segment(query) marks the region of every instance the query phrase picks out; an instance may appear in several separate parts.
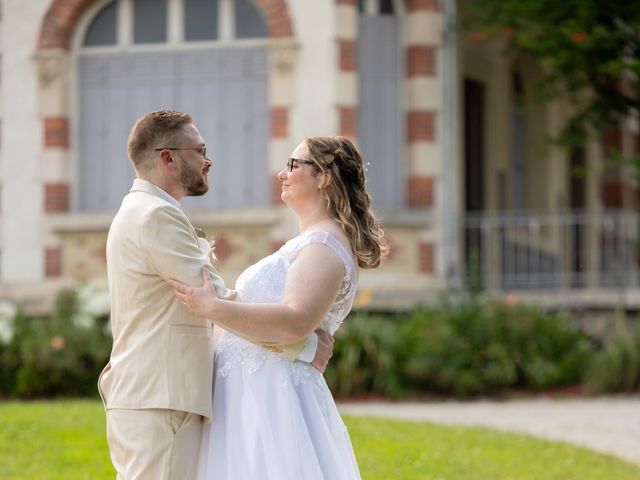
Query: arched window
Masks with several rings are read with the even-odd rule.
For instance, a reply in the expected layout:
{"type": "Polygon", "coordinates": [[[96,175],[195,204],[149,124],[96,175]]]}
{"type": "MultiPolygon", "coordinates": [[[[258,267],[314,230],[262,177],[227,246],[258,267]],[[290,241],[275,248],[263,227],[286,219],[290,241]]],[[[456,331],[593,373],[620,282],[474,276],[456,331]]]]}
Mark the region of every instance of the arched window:
{"type": "Polygon", "coordinates": [[[404,203],[404,180],[403,130],[401,92],[402,67],[400,19],[398,12],[398,4],[391,0],[359,0],[359,27],[358,50],[359,85],[358,91],[359,99],[358,138],[364,157],[369,164],[367,175],[368,188],[374,198],[374,206],[379,210],[389,211],[401,208],[404,203]]]}
{"type": "Polygon", "coordinates": [[[115,45],[116,41],[116,3],[112,1],[105,6],[95,17],[87,30],[84,41],[84,46],[102,46],[115,45]]]}
{"type": "Polygon", "coordinates": [[[77,81],[77,115],[75,119],[77,182],[75,205],[80,211],[112,211],[118,208],[122,198],[129,190],[134,174],[126,153],[127,136],[134,122],[147,111],[162,109],[180,109],[192,114],[215,163],[210,175],[210,191],[203,197],[184,199],[185,208],[200,209],[262,206],[269,203],[270,182],[267,163],[269,130],[268,100],[267,23],[255,2],[250,0],[111,0],[97,3],[78,26],[74,43],[77,81]]]}

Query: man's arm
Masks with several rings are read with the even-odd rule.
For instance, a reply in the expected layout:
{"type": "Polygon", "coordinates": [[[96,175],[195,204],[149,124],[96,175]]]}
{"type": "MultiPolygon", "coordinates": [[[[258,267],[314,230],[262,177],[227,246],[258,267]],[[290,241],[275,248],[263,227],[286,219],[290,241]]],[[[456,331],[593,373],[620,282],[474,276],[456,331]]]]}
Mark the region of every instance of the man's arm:
{"type": "MultiPolygon", "coordinates": [[[[200,285],[202,281],[202,268],[206,270],[217,296],[224,299],[231,300],[236,299],[236,291],[227,288],[223,280],[210,262],[208,256],[201,248],[195,232],[182,212],[171,206],[156,208],[150,213],[143,224],[141,239],[143,249],[160,277],[167,282],[171,279],[176,279],[188,285],[200,285]]],[[[258,344],[275,351],[290,360],[294,360],[303,349],[306,343],[306,339],[293,342],[283,341],[277,337],[263,336],[258,340],[252,332],[252,326],[248,324],[239,329],[222,326],[227,330],[253,343],[258,344]]]]}
{"type": "Polygon", "coordinates": [[[314,358],[309,363],[317,369],[320,373],[324,373],[328,363],[333,354],[334,341],[335,341],[334,337],[325,331],[318,329],[313,333],[317,334],[317,349],[314,358]]]}
{"type": "Polygon", "coordinates": [[[296,342],[304,339],[316,329],[333,304],[344,278],[344,264],[330,249],[322,244],[305,246],[288,270],[282,300],[278,303],[256,303],[232,302],[216,297],[213,293],[213,288],[207,277],[207,272],[203,272],[203,284],[198,288],[176,281],[171,282],[176,294],[185,304],[193,314],[213,319],[221,325],[242,330],[251,325],[253,335],[262,340],[275,338],[283,342],[296,342]]]}

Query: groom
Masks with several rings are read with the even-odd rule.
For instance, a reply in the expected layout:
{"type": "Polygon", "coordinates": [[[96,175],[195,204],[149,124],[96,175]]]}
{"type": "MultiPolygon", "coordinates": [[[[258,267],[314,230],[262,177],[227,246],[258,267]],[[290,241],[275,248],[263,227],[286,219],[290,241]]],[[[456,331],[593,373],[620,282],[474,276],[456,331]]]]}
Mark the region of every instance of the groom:
{"type": "MultiPolygon", "coordinates": [[[[212,165],[203,139],[188,114],[176,111],[156,111],[144,115],[134,126],[128,139],[128,152],[137,176],[112,223],[107,240],[107,266],[111,303],[111,322],[113,345],[110,360],[100,376],[98,386],[106,411],[108,444],[118,479],[189,480],[195,475],[202,423],[211,420],[213,359],[212,325],[208,320],[191,315],[174,294],[167,282],[171,277],[194,286],[201,284],[201,269],[207,268],[219,297],[233,300],[235,292],[228,289],[209,261],[210,245],[198,237],[178,202],[186,196],[199,196],[208,192],[208,173],[212,165]]],[[[287,358],[309,361],[322,372],[332,352],[332,340],[324,333],[295,345],[262,344],[287,358]]],[[[249,340],[251,332],[233,332],[249,340]]]]}

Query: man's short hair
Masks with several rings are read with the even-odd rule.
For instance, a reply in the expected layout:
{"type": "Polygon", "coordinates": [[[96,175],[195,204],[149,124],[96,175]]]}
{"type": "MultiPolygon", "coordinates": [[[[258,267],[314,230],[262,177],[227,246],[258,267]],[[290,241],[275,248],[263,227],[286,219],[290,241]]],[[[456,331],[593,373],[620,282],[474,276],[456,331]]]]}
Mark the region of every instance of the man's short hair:
{"type": "Polygon", "coordinates": [[[131,131],[128,138],[128,154],[136,170],[145,168],[145,162],[153,156],[151,155],[155,148],[170,147],[176,147],[175,143],[180,140],[179,135],[183,126],[192,123],[192,119],[190,115],[184,112],[169,110],[160,110],[147,113],[136,122],[131,131]]]}

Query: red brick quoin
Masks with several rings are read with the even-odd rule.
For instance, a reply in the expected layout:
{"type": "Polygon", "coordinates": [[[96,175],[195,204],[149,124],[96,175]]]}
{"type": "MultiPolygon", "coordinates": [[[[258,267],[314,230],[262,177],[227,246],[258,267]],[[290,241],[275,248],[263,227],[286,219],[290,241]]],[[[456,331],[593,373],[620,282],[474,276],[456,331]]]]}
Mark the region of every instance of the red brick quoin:
{"type": "Polygon", "coordinates": [[[44,211],[52,213],[55,212],[65,212],[69,211],[69,185],[66,183],[48,183],[44,185],[44,211]]]}
{"type": "Polygon", "coordinates": [[[439,4],[439,0],[405,0],[405,7],[408,12],[421,11],[432,11],[437,12],[440,8],[439,4]]]}
{"type": "Polygon", "coordinates": [[[407,77],[420,76],[433,76],[436,74],[435,67],[435,61],[436,47],[431,45],[414,45],[408,47],[406,55],[407,59],[406,65],[407,71],[407,77]]]}
{"type": "Polygon", "coordinates": [[[411,207],[432,207],[434,204],[434,199],[435,181],[433,177],[423,176],[410,176],[407,180],[407,204],[411,207]]]}
{"type": "Polygon", "coordinates": [[[56,247],[57,248],[45,248],[44,253],[44,260],[45,278],[58,277],[61,275],[62,269],[62,258],[61,249],[56,247]]]}
{"type": "Polygon", "coordinates": [[[288,138],[288,109],[285,107],[271,107],[271,138],[288,138]]]}
{"type": "Polygon", "coordinates": [[[433,244],[429,243],[420,243],[418,249],[419,247],[419,263],[421,272],[430,274],[434,273],[434,252],[435,248],[433,244]]]}
{"type": "Polygon", "coordinates": [[[43,119],[44,139],[44,144],[45,148],[53,148],[57,147],[64,148],[69,148],[69,123],[67,117],[48,117],[43,119]]]}

